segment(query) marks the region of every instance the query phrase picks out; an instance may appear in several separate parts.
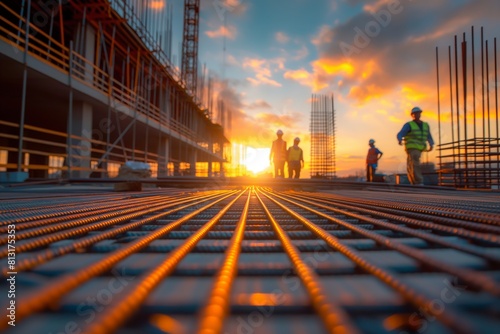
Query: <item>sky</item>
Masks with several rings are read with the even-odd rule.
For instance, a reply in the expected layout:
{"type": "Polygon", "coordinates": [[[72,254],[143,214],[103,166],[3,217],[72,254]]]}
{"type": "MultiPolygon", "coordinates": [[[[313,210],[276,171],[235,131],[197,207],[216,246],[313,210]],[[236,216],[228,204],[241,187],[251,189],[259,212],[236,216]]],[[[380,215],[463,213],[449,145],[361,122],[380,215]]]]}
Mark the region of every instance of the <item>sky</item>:
{"type": "MultiPolygon", "coordinates": [[[[449,76],[448,47],[453,51],[454,37],[458,35],[459,47],[465,32],[468,43],[468,74],[472,66],[471,28],[475,28],[476,83],[476,100],[472,98],[471,89],[462,94],[463,86],[459,85],[461,99],[466,96],[467,117],[459,113],[460,124],[467,123],[461,132],[473,133],[473,106],[482,111],[481,88],[486,79],[480,80],[480,28],[484,27],[484,39],[489,41],[489,95],[491,102],[488,122],[496,125],[493,54],[494,38],[500,37],[500,1],[496,0],[271,0],[201,0],[199,43],[199,63],[208,69],[218,95],[222,99],[227,110],[231,110],[231,126],[227,127],[226,134],[234,144],[245,149],[249,169],[270,171],[268,154],[277,129],[283,130],[285,139],[290,146],[296,136],[301,138],[300,146],[304,149],[306,167],[303,175],[307,177],[310,157],[310,118],[312,94],[334,95],[336,124],[335,135],[337,176],[364,175],[365,161],[369,139],[375,139],[375,144],[384,154],[379,163],[379,173],[406,173],[406,156],[403,147],[398,145],[396,135],[406,121],[410,121],[410,110],[417,105],[423,110],[422,119],[429,123],[436,144],[451,142],[461,129],[455,125],[452,131],[449,76]],[[439,100],[436,67],[436,47],[439,53],[439,100]]],[[[174,6],[177,13],[174,23],[174,38],[182,38],[182,20],[183,0],[174,0],[174,6]]],[[[438,150],[423,154],[422,161],[437,163],[438,150]]],[[[495,125],[489,136],[499,137],[495,125]]],[[[483,119],[479,111],[476,119],[480,125],[483,119]]],[[[469,73],[467,81],[470,88],[473,78],[469,73]]],[[[461,100],[459,110],[464,109],[461,100]]]]}

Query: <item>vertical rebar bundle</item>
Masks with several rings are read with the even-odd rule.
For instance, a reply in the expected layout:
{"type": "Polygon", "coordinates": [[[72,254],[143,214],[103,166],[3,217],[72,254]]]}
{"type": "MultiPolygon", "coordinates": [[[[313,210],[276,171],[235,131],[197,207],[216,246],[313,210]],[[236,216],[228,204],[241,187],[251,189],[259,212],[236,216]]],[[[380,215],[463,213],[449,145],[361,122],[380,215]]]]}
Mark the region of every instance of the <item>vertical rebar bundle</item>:
{"type": "Polygon", "coordinates": [[[311,100],[311,118],[310,122],[311,144],[310,172],[311,178],[320,178],[331,179],[336,176],[335,145],[335,119],[334,96],[318,95],[313,94],[311,100]]]}
{"type": "Polygon", "coordinates": [[[462,42],[458,41],[457,36],[454,37],[454,46],[448,46],[449,95],[449,105],[451,124],[449,135],[444,135],[444,142],[441,141],[442,117],[443,116],[439,85],[439,51],[436,47],[436,63],[438,82],[438,106],[439,110],[438,119],[440,132],[438,149],[439,153],[439,184],[461,188],[477,188],[498,189],[500,184],[500,141],[498,111],[498,86],[496,39],[494,37],[493,50],[489,49],[490,44],[484,38],[484,31],[481,27],[480,44],[476,49],[474,42],[474,27],[471,27],[471,42],[467,42],[466,33],[463,33],[462,42]],[[480,57],[477,78],[476,75],[476,57],[480,57]]]}

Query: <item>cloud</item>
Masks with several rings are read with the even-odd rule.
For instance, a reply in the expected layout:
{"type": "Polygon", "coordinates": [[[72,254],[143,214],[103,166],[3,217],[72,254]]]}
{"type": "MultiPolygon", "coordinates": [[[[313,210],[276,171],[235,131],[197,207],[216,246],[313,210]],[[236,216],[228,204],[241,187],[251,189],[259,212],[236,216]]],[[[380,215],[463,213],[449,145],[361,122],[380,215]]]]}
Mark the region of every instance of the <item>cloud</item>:
{"type": "Polygon", "coordinates": [[[318,33],[314,38],[313,36],[312,43],[313,45],[320,46],[332,43],[333,41],[333,30],[330,26],[326,25],[323,25],[320,29],[318,33]]]}
{"type": "Polygon", "coordinates": [[[303,117],[301,114],[297,113],[278,114],[272,113],[260,113],[256,117],[261,123],[274,126],[276,128],[294,128],[297,123],[303,121],[303,117]]]}
{"type": "MultiPolygon", "coordinates": [[[[411,85],[426,92],[426,84],[435,82],[435,47],[445,42],[452,44],[453,34],[460,34],[464,31],[470,32],[470,26],[475,22],[494,27],[500,11],[500,2],[491,0],[463,1],[444,0],[428,1],[406,1],[378,0],[367,4],[363,4],[361,12],[334,26],[322,26],[312,41],[319,51],[319,58],[311,64],[309,84],[316,83],[316,87],[330,86],[339,89],[351,99],[360,103],[364,103],[399,90],[403,87],[411,85]]],[[[426,96],[408,96],[408,98],[426,99],[426,96]]],[[[349,1],[356,6],[362,3],[349,1]]]]}
{"type": "Polygon", "coordinates": [[[226,17],[229,15],[232,16],[241,16],[247,12],[248,6],[248,2],[245,0],[215,0],[211,1],[200,1],[201,12],[205,13],[207,12],[215,14],[218,22],[224,22],[226,17]]]}
{"type": "Polygon", "coordinates": [[[231,14],[236,15],[241,15],[245,13],[248,8],[248,5],[246,0],[218,0],[218,1],[223,3],[223,7],[227,9],[231,14]]]}
{"type": "Polygon", "coordinates": [[[323,58],[312,62],[311,66],[313,70],[311,72],[303,68],[296,70],[289,70],[283,75],[287,79],[296,81],[302,85],[309,86],[315,92],[321,91],[321,90],[330,86],[332,82],[332,78],[339,76],[347,77],[348,78],[353,76],[356,71],[353,65],[349,62],[345,62],[335,59],[323,58]]]}
{"type": "Polygon", "coordinates": [[[240,64],[236,57],[230,54],[226,55],[226,64],[233,66],[239,66],[240,64]]]}
{"type": "Polygon", "coordinates": [[[256,109],[272,109],[272,106],[267,102],[263,100],[258,100],[246,106],[246,108],[251,110],[256,109]]]}
{"type": "Polygon", "coordinates": [[[166,4],[166,1],[164,0],[153,0],[148,3],[148,7],[154,10],[158,10],[159,11],[163,10],[166,4]]]}
{"type": "Polygon", "coordinates": [[[298,61],[303,59],[309,55],[309,51],[307,47],[304,44],[300,49],[296,51],[294,56],[293,57],[294,60],[298,61]]]}
{"type": "Polygon", "coordinates": [[[256,86],[261,85],[269,85],[281,88],[282,84],[272,79],[272,69],[280,70],[284,68],[284,60],[280,58],[269,60],[253,58],[245,58],[243,62],[243,68],[247,68],[251,70],[255,73],[255,77],[248,77],[247,79],[251,84],[256,86]]]}
{"type": "Polygon", "coordinates": [[[289,70],[284,73],[284,78],[286,79],[295,81],[302,85],[310,87],[315,92],[319,91],[328,86],[328,84],[320,80],[312,73],[303,68],[296,70],[289,70]]]}
{"type": "Polygon", "coordinates": [[[290,40],[289,36],[284,33],[285,32],[277,32],[275,35],[275,37],[276,41],[280,43],[285,44],[290,40]]]}
{"type": "Polygon", "coordinates": [[[237,34],[237,30],[236,27],[232,26],[220,26],[219,28],[215,30],[207,31],[204,33],[210,38],[216,38],[225,37],[231,39],[235,39],[237,34]]]}

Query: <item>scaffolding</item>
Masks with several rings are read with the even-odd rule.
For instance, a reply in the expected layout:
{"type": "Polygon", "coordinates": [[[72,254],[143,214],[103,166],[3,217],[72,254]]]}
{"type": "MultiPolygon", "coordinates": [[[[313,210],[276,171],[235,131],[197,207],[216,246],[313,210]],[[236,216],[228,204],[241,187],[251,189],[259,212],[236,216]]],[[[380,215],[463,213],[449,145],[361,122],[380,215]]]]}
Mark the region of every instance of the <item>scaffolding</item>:
{"type": "Polygon", "coordinates": [[[484,32],[482,26],[480,33],[480,45],[476,49],[475,44],[474,27],[471,27],[470,44],[464,31],[461,43],[455,34],[453,47],[448,45],[447,63],[445,70],[449,77],[449,109],[450,129],[446,136],[446,141],[442,142],[442,125],[445,119],[441,113],[439,50],[436,46],[436,64],[438,99],[439,145],[439,167],[438,172],[440,185],[461,188],[498,189],[500,184],[500,149],[498,107],[498,87],[497,50],[496,37],[493,41],[493,51],[490,50],[488,40],[484,40],[484,32]],[[480,66],[476,69],[476,60],[478,52],[480,66]]]}
{"type": "Polygon", "coordinates": [[[182,42],[182,79],[186,86],[193,96],[196,96],[197,88],[197,77],[198,71],[197,67],[198,63],[198,45],[199,23],[199,16],[200,0],[185,0],[184,15],[183,44],[182,42]]]}
{"type": "Polygon", "coordinates": [[[315,178],[330,179],[335,178],[336,174],[335,145],[335,119],[334,96],[318,95],[313,94],[311,100],[311,117],[310,122],[311,144],[310,172],[311,178],[315,178]]]}

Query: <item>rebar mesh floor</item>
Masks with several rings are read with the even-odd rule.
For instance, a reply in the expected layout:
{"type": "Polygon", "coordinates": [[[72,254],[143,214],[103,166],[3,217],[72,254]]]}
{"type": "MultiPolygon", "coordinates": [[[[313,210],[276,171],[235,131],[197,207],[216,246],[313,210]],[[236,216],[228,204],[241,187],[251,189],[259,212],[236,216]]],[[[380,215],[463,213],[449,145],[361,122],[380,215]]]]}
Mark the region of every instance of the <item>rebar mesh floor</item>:
{"type": "Polygon", "coordinates": [[[364,333],[500,333],[500,195],[496,193],[419,191],[415,192],[345,190],[325,192],[312,192],[249,187],[245,188],[195,191],[183,189],[148,189],[134,193],[117,193],[93,190],[53,191],[2,193],[0,203],[2,274],[2,310],[8,310],[1,327],[12,333],[364,333]],[[9,289],[15,289],[15,296],[8,296],[9,289]]]}

